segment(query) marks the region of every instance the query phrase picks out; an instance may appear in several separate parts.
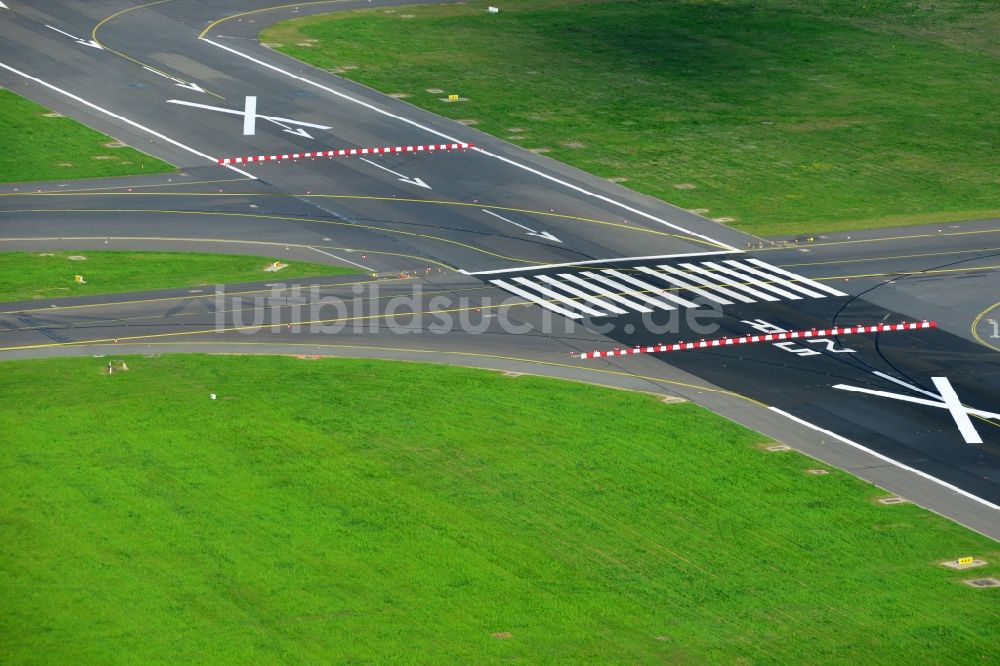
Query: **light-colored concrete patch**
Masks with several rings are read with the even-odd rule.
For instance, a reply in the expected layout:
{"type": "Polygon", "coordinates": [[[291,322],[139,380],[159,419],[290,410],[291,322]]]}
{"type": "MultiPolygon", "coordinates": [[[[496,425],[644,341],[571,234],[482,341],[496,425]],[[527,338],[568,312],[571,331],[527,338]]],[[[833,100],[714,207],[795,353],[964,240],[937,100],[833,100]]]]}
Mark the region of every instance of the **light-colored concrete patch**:
{"type": "Polygon", "coordinates": [[[945,567],[958,570],[961,570],[979,567],[988,564],[987,561],[979,559],[974,559],[969,563],[962,563],[958,560],[952,560],[939,563],[945,567]]]}

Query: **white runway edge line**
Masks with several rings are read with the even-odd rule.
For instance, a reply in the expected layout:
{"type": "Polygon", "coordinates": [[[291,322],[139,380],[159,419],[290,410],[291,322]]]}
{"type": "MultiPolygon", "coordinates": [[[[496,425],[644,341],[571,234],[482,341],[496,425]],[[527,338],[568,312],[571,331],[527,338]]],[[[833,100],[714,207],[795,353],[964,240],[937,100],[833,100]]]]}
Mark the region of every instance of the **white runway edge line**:
{"type": "Polygon", "coordinates": [[[219,165],[237,164],[259,162],[294,159],[368,155],[410,153],[461,150],[473,148],[475,144],[465,143],[453,143],[449,144],[434,144],[388,147],[373,147],[338,149],[296,153],[223,158],[218,160],[219,165]]]}
{"type": "Polygon", "coordinates": [[[1000,506],[922,471],[909,466],[877,452],[863,445],[848,439],[829,430],[820,427],[774,406],[769,406],[768,409],[806,427],[829,436],[841,442],[866,453],[878,459],[928,480],[994,510],[1000,511],[1000,506]]]}
{"type": "MultiPolygon", "coordinates": [[[[494,154],[475,146],[473,150],[506,163],[573,190],[600,200],[693,237],[699,238],[725,250],[740,253],[738,249],[704,235],[697,233],[615,200],[589,191],[533,168],[499,155],[494,154]]],[[[405,117],[397,115],[356,98],[280,68],[232,48],[202,37],[202,41],[246,59],[261,66],[307,84],[318,88],[383,115],[400,121],[455,143],[460,143],[457,139],[405,117]]]]}
{"type": "MultiPolygon", "coordinates": [[[[0,62],[0,67],[22,77],[35,82],[47,88],[72,99],[112,118],[119,120],[191,153],[217,163],[217,159],[179,142],[161,133],[144,126],[130,119],[103,108],[76,95],[0,62]]],[[[251,174],[230,165],[226,165],[227,168],[251,179],[258,179],[251,174]]]]}
{"type": "Polygon", "coordinates": [[[475,272],[458,271],[465,274],[475,276],[482,275],[490,275],[515,272],[535,271],[556,268],[595,265],[624,262],[632,262],[652,260],[732,254],[742,252],[738,250],[724,250],[720,251],[699,252],[637,257],[625,257],[582,261],[528,266],[475,272]]]}
{"type": "Polygon", "coordinates": [[[723,347],[735,345],[829,336],[929,329],[936,327],[936,321],[923,321],[892,324],[861,325],[823,329],[815,329],[767,334],[714,339],[695,342],[683,342],[625,349],[581,353],[578,358],[587,359],[633,355],[645,353],[654,353],[723,347]]]}

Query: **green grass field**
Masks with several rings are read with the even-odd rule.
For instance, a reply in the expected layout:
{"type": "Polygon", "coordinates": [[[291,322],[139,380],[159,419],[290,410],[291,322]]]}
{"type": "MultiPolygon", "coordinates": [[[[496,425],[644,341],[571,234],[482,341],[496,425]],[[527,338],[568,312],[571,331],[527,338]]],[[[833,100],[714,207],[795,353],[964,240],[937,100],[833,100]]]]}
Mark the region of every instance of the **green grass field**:
{"type": "Polygon", "coordinates": [[[125,251],[96,251],[79,250],[46,252],[0,252],[0,301],[14,301],[197,286],[227,283],[260,281],[271,278],[281,280],[298,277],[356,273],[358,269],[287,260],[288,266],[276,273],[265,272],[264,268],[276,259],[256,256],[169,252],[125,251]],[[75,283],[75,275],[82,275],[86,283],[75,283]],[[69,257],[85,257],[76,260],[69,257]]]}
{"type": "Polygon", "coordinates": [[[983,663],[995,657],[1000,621],[1000,591],[961,585],[971,574],[941,568],[939,561],[972,554],[993,561],[974,575],[997,575],[998,544],[912,505],[883,506],[871,499],[884,493],[837,470],[819,477],[804,471],[822,465],[797,454],[763,452],[762,437],[690,404],[664,404],[652,396],[547,379],[410,363],[268,357],[169,355],[127,358],[128,372],[102,373],[112,357],[0,362],[0,661],[7,663],[574,663],[983,663]]]}
{"type": "Polygon", "coordinates": [[[175,170],[172,165],[129,147],[72,119],[55,114],[45,107],[9,91],[0,89],[0,182],[16,182],[78,179],[167,172],[175,170]]]}
{"type": "Polygon", "coordinates": [[[759,235],[790,234],[1000,216],[1000,128],[994,112],[1000,102],[1000,8],[994,0],[943,0],[931,2],[828,0],[604,0],[508,0],[497,15],[485,13],[486,1],[468,3],[372,10],[297,19],[266,29],[260,38],[285,53],[387,93],[402,93],[408,102],[451,118],[475,120],[477,128],[530,149],[548,149],[546,155],[689,209],[706,209],[709,218],[733,218],[731,225],[759,235]],[[449,92],[468,98],[466,102],[444,103],[449,92]]]}

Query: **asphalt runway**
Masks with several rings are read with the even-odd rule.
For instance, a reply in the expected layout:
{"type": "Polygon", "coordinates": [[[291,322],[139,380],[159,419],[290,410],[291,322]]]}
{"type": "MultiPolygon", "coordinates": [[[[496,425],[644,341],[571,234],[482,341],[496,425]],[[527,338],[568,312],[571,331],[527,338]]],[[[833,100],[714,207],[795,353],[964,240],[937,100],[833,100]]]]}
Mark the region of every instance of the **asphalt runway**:
{"type": "Polygon", "coordinates": [[[32,8],[12,1],[0,19],[0,84],[182,167],[180,173],[117,179],[0,186],[0,249],[168,249],[257,254],[358,268],[358,275],[258,283],[0,305],[0,358],[166,351],[250,352],[366,356],[453,363],[556,376],[686,397],[984,533],[1000,539],[1000,369],[996,360],[1000,341],[1000,220],[848,233],[779,242],[760,240],[446,120],[260,47],[255,34],[267,24],[293,15],[398,3],[334,2],[264,11],[268,2],[170,0],[145,7],[104,1],[32,8]],[[779,330],[934,319],[936,330],[593,360],[578,359],[579,352],[779,330]],[[475,143],[476,149],[429,154],[293,160],[224,168],[215,159],[345,147],[417,145],[449,141],[475,143]],[[247,96],[256,96],[253,136],[245,135],[247,96]]]}

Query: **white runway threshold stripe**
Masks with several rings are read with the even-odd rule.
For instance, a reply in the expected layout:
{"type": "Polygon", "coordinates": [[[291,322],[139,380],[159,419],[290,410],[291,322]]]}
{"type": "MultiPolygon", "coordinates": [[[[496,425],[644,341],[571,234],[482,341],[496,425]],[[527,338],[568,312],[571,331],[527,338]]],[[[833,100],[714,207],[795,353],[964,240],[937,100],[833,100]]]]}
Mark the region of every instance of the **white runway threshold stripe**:
{"type": "Polygon", "coordinates": [[[466,143],[451,143],[447,144],[437,144],[415,145],[388,147],[373,147],[334,149],[315,151],[253,156],[220,158],[217,162],[221,165],[238,164],[294,159],[323,158],[387,154],[407,154],[430,153],[441,151],[464,150],[474,147],[474,144],[466,143]]]}
{"type": "Polygon", "coordinates": [[[491,274],[479,274],[492,283],[549,310],[554,310],[549,305],[556,303],[560,311],[589,316],[606,316],[700,307],[696,299],[722,306],[744,303],[790,301],[801,301],[805,298],[826,298],[832,296],[847,296],[843,292],[763,262],[747,258],[747,261],[685,261],[678,264],[637,265],[630,267],[602,268],[599,262],[582,262],[572,266],[594,269],[557,273],[527,272],[523,268],[515,277],[493,278],[491,274]],[[512,281],[518,283],[517,293],[507,287],[512,281]]]}
{"type": "Polygon", "coordinates": [[[924,321],[911,323],[860,325],[753,335],[686,342],[601,351],[586,352],[579,355],[579,359],[588,359],[625,356],[647,353],[656,353],[726,347],[737,345],[832,336],[922,330],[936,327],[936,321],[924,321]]]}

